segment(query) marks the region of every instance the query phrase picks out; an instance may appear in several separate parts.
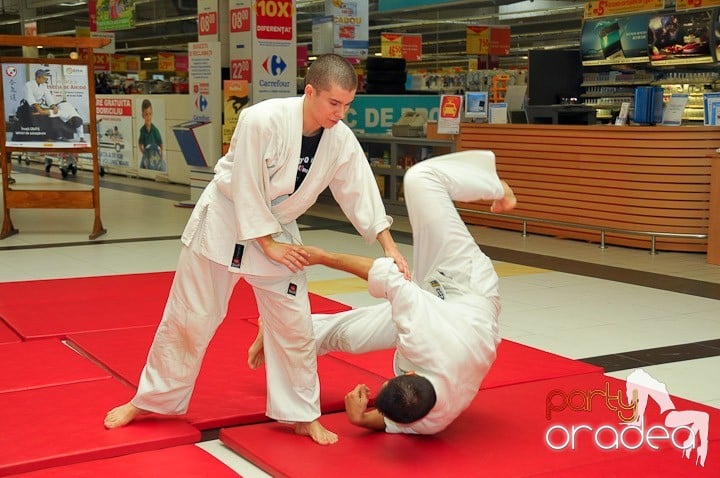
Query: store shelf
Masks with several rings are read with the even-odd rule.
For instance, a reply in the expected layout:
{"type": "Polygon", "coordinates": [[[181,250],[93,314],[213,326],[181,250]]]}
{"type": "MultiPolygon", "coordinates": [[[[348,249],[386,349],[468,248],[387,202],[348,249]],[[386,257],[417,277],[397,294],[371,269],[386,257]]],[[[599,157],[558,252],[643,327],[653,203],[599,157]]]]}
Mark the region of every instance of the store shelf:
{"type": "Polygon", "coordinates": [[[402,184],[402,180],[406,170],[414,164],[430,157],[449,153],[455,151],[455,142],[447,140],[393,136],[389,135],[380,135],[358,134],[357,138],[365,151],[375,176],[388,213],[406,215],[402,184]]]}

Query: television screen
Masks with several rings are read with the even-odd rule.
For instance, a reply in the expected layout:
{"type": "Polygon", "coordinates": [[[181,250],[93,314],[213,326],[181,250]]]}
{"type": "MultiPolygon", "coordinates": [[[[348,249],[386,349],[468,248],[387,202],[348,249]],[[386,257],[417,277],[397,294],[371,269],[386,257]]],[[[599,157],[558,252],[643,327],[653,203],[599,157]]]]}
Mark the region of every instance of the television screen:
{"type": "Polygon", "coordinates": [[[159,80],[164,81],[165,79],[165,75],[163,74],[153,74],[152,77],[153,80],[159,80]]]}
{"type": "Polygon", "coordinates": [[[486,118],[487,114],[488,92],[465,92],[465,106],[464,110],[465,118],[486,118]]]}

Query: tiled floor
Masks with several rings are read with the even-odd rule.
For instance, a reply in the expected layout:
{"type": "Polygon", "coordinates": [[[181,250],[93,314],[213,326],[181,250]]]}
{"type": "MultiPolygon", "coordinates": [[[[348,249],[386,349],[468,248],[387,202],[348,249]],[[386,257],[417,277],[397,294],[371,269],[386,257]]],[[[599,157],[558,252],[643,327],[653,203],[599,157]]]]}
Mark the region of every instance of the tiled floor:
{"type": "MultiPolygon", "coordinates": [[[[496,261],[504,303],[500,329],[505,338],[562,355],[603,365],[611,376],[623,378],[640,366],[666,385],[670,393],[720,408],[720,266],[707,265],[703,254],[661,253],[652,256],[649,251],[614,247],[600,249],[597,244],[535,236],[522,237],[519,233],[475,227],[470,227],[480,246],[496,261]]],[[[0,281],[7,281],[174,270],[179,249],[179,236],[191,210],[175,206],[189,197],[189,187],[107,175],[101,181],[101,218],[107,233],[94,241],[88,238],[93,222],[93,210],[35,209],[12,209],[11,218],[19,233],[0,241],[0,281]]],[[[301,221],[305,243],[372,256],[381,252],[377,246],[366,246],[331,205],[317,205],[301,221]]],[[[354,306],[375,302],[365,291],[362,282],[346,274],[318,267],[308,270],[313,291],[354,306]]],[[[14,167],[15,187],[88,188],[89,173],[81,170],[76,178],[61,179],[57,168],[47,177],[39,164],[14,167]]],[[[247,477],[268,476],[214,440],[198,444],[247,477]]],[[[405,218],[398,217],[394,226],[395,235],[407,259],[411,258],[409,227],[405,218]]]]}

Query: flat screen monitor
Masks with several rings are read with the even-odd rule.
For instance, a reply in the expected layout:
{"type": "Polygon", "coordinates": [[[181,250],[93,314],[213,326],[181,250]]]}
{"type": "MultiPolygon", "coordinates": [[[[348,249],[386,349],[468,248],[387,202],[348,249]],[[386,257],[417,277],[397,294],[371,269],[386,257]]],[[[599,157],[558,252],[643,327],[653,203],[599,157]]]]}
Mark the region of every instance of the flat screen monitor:
{"type": "Polygon", "coordinates": [[[488,92],[465,92],[464,110],[465,118],[471,119],[478,118],[487,118],[488,102],[488,92]]]}
{"type": "Polygon", "coordinates": [[[165,79],[165,75],[163,74],[153,74],[152,77],[153,80],[160,80],[164,81],[165,79]]]}

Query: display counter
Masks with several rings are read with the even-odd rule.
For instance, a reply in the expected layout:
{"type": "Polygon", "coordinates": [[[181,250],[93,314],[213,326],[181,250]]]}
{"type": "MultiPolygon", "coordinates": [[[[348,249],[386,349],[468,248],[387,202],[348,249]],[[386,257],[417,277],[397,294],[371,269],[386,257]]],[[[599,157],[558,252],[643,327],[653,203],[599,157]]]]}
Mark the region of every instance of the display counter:
{"type": "MultiPolygon", "coordinates": [[[[518,230],[567,238],[649,249],[652,240],[654,250],[706,252],[710,263],[720,265],[720,156],[716,150],[720,147],[720,127],[606,126],[590,126],[464,123],[461,127],[459,149],[488,149],[495,152],[499,176],[510,183],[518,196],[519,204],[510,217],[468,213],[462,214],[466,222],[507,229],[518,230]]],[[[460,208],[486,212],[489,208],[459,203],[460,208]]]]}

